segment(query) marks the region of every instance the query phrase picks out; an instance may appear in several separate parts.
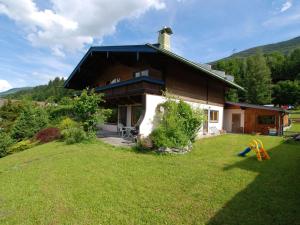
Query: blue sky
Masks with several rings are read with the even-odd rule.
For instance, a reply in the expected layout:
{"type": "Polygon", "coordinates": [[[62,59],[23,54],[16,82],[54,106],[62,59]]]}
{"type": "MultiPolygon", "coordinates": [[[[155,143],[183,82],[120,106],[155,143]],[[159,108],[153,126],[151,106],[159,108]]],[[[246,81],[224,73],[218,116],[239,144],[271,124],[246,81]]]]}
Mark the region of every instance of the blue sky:
{"type": "Polygon", "coordinates": [[[153,43],[157,42],[157,31],[164,26],[170,26],[173,30],[172,43],[172,51],[197,62],[208,62],[228,56],[234,52],[243,50],[254,46],[286,40],[300,35],[300,0],[198,0],[87,0],[83,1],[79,0],[20,0],[16,1],[0,0],[0,92],[13,87],[33,86],[46,83],[55,76],[67,77],[87,50],[92,45],[115,45],[153,43]]]}

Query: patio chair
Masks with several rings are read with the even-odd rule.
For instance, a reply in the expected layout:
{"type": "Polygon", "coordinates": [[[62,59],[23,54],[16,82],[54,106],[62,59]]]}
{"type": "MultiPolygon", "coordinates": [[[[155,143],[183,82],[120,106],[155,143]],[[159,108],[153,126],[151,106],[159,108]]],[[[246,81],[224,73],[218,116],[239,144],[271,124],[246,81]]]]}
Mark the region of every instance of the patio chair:
{"type": "Polygon", "coordinates": [[[144,110],[141,114],[141,115],[138,120],[134,126],[130,131],[130,137],[134,140],[132,141],[137,142],[137,138],[139,133],[139,127],[142,122],[144,118],[144,110]]]}
{"type": "Polygon", "coordinates": [[[220,133],[220,131],[215,127],[211,127],[210,130],[210,134],[215,135],[219,135],[220,133]]]}
{"type": "Polygon", "coordinates": [[[138,127],[132,127],[134,128],[130,130],[130,135],[133,141],[136,142],[137,142],[137,138],[139,133],[139,131],[138,127]]]}
{"type": "Polygon", "coordinates": [[[118,133],[122,136],[120,137],[124,137],[126,133],[126,130],[123,124],[121,123],[119,123],[118,126],[118,133]]]}

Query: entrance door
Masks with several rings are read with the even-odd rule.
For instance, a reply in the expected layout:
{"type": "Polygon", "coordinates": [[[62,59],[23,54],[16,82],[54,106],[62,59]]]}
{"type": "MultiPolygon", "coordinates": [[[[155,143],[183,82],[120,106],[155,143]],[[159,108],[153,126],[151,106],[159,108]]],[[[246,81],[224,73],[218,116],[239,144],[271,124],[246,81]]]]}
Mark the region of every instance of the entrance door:
{"type": "Polygon", "coordinates": [[[205,109],[204,112],[204,119],[203,130],[203,134],[207,134],[208,132],[208,110],[205,109]]]}
{"type": "Polygon", "coordinates": [[[232,114],[232,132],[236,133],[240,133],[241,131],[241,114],[232,114]]]}

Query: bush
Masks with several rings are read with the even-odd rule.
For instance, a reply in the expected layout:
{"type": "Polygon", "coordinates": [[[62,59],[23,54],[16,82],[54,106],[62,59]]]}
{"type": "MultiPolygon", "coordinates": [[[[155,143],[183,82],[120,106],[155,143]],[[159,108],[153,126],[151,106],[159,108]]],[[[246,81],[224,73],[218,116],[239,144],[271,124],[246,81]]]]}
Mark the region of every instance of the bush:
{"type": "Polygon", "coordinates": [[[63,130],[75,127],[79,127],[78,123],[70,118],[68,117],[64,119],[59,123],[59,127],[62,131],[63,130]]]}
{"type": "Polygon", "coordinates": [[[95,132],[97,123],[105,122],[104,121],[107,117],[108,112],[112,112],[109,110],[101,109],[99,106],[100,103],[103,102],[102,95],[94,93],[94,91],[87,92],[87,90],[84,90],[78,98],[77,96],[74,100],[74,110],[76,117],[77,120],[82,123],[84,130],[88,132],[95,132]]]}
{"type": "Polygon", "coordinates": [[[118,123],[118,108],[114,108],[110,109],[106,109],[106,110],[110,110],[110,112],[107,117],[106,120],[107,123],[111,123],[115,124],[118,123]]]}
{"type": "Polygon", "coordinates": [[[75,116],[74,111],[73,105],[58,105],[49,107],[49,116],[51,121],[58,121],[62,119],[60,118],[67,117],[73,117],[75,116]]]}
{"type": "Polygon", "coordinates": [[[29,149],[33,147],[38,143],[34,142],[33,142],[29,140],[25,140],[18,142],[13,145],[9,148],[9,154],[14,153],[26,150],[27,149],[29,149]]]}
{"type": "Polygon", "coordinates": [[[87,140],[87,136],[85,132],[82,128],[74,127],[70,128],[69,128],[62,131],[62,134],[63,138],[67,144],[70,144],[79,143],[85,140],[87,140]]]}
{"type": "Polygon", "coordinates": [[[162,104],[158,107],[163,111],[157,115],[158,117],[159,123],[156,129],[152,132],[150,136],[152,140],[155,147],[169,147],[182,148],[189,145],[190,143],[194,141],[202,125],[203,121],[203,114],[201,111],[192,109],[191,106],[181,100],[178,102],[169,98],[166,102],[162,104]]]}
{"type": "Polygon", "coordinates": [[[12,137],[17,140],[27,139],[28,138],[32,138],[36,133],[47,125],[48,121],[48,115],[46,111],[42,108],[31,105],[26,107],[25,108],[20,115],[16,121],[12,130],[12,137]]]}
{"type": "Polygon", "coordinates": [[[6,132],[10,132],[13,126],[15,121],[19,116],[23,110],[24,106],[24,102],[18,101],[13,101],[9,100],[1,107],[0,108],[0,127],[6,132]]]}
{"type": "Polygon", "coordinates": [[[0,158],[6,156],[8,154],[9,148],[13,143],[13,141],[9,135],[5,133],[0,131],[0,158]]]}
{"type": "Polygon", "coordinates": [[[61,138],[61,134],[60,129],[52,127],[48,128],[43,129],[37,133],[35,137],[36,139],[37,140],[42,143],[45,143],[60,139],[61,138]]]}

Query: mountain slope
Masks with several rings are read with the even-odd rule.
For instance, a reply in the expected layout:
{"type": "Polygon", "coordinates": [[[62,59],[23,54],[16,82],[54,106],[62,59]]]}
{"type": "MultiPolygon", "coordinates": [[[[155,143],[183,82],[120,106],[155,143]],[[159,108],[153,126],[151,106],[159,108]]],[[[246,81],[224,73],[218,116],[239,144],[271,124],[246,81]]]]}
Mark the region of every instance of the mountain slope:
{"type": "Polygon", "coordinates": [[[289,53],[295,49],[300,48],[300,36],[289,40],[276,43],[259,46],[248,49],[231,55],[228,58],[240,57],[241,58],[247,57],[254,54],[258,51],[260,50],[264,53],[270,53],[276,51],[280,52],[284,54],[288,54],[289,53]]]}
{"type": "Polygon", "coordinates": [[[0,95],[1,97],[16,93],[21,91],[28,90],[32,89],[34,87],[22,87],[20,88],[13,88],[3,92],[0,92],[0,95]]]}

